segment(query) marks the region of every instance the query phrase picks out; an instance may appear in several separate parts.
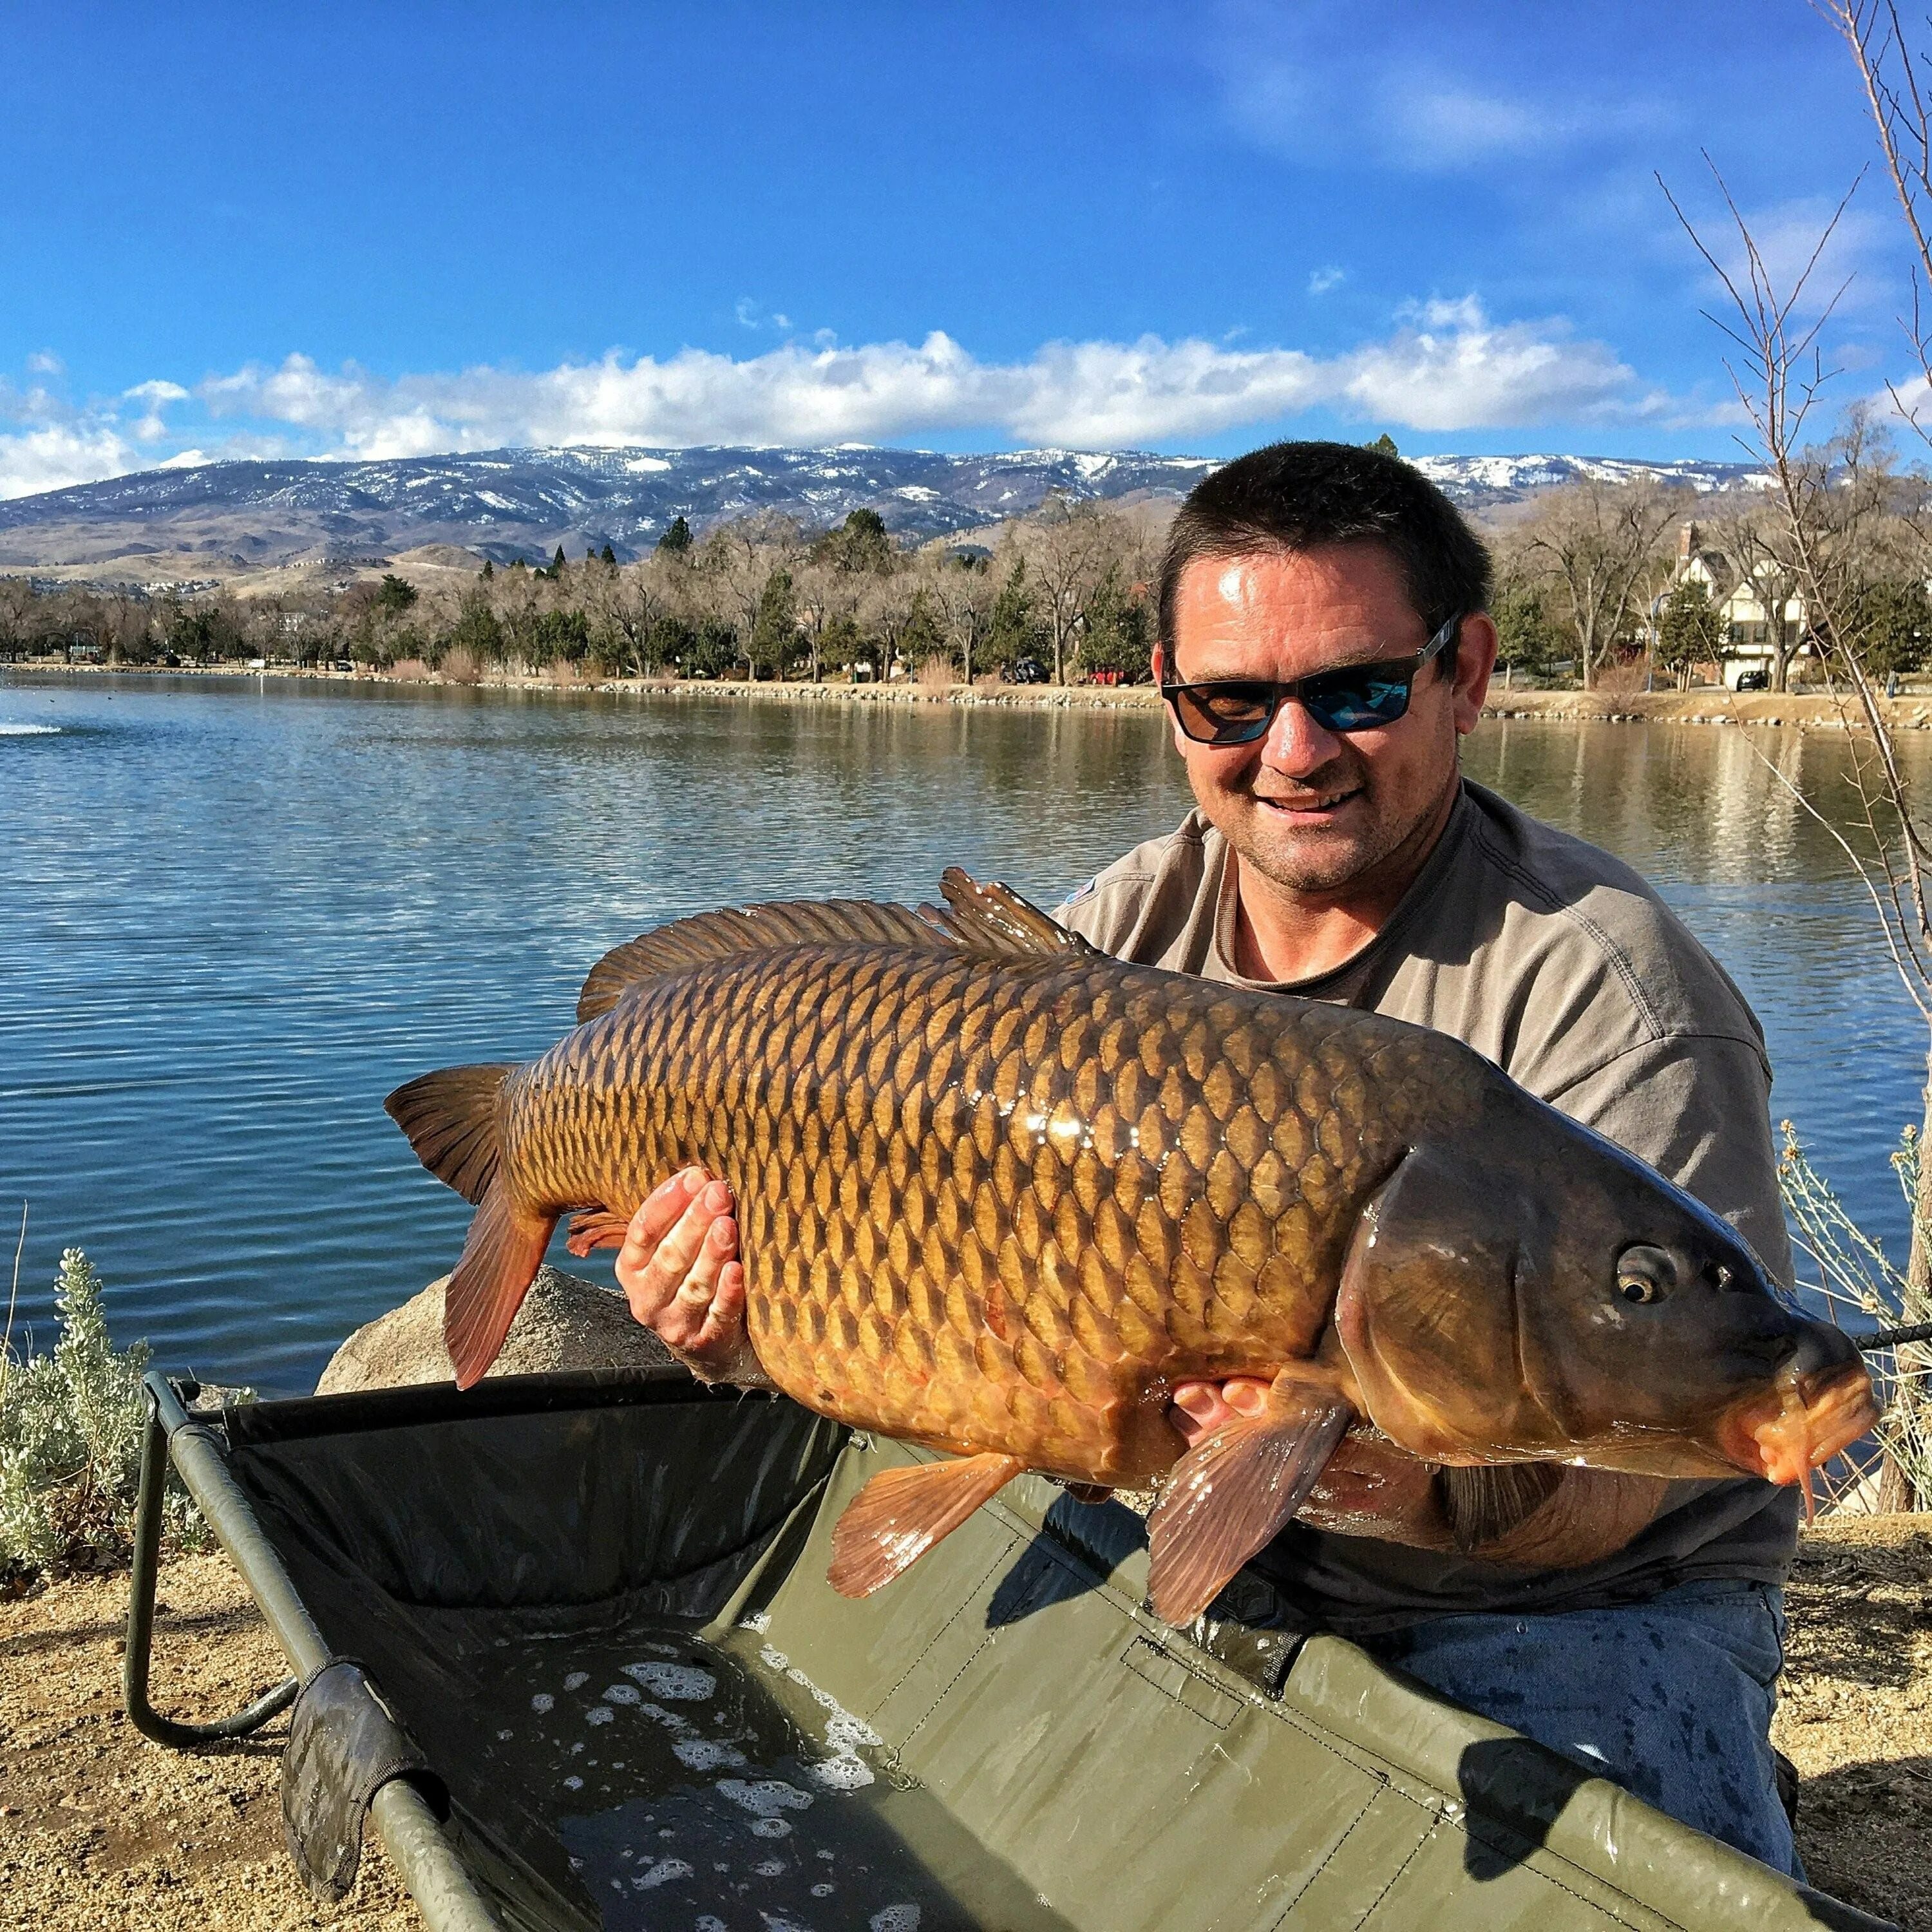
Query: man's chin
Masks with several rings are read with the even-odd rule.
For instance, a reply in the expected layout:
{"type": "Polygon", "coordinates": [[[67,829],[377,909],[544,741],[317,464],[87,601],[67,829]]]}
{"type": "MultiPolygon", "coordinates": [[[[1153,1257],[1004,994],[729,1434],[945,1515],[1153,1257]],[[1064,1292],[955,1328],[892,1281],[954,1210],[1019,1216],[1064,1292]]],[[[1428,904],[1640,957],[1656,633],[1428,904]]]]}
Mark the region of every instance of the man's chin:
{"type": "Polygon", "coordinates": [[[1331,818],[1291,819],[1269,807],[1257,804],[1244,814],[1240,836],[1230,839],[1243,862],[1284,890],[1304,893],[1334,891],[1360,878],[1385,854],[1358,816],[1356,801],[1352,800],[1331,818]]]}

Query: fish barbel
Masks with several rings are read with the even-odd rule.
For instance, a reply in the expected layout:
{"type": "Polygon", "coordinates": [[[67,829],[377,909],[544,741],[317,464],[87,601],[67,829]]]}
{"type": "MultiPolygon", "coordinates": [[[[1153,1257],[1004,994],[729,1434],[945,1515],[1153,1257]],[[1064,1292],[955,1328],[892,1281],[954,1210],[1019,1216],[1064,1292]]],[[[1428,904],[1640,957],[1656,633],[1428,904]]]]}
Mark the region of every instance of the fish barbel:
{"type": "Polygon", "coordinates": [[[1662,1477],[1750,1474],[1798,1482],[1876,1419],[1868,1377],[1843,1335],[1786,1307],[1732,1228],[1640,1162],[1526,1093],[1474,1051],[1439,1033],[1328,1004],[1231,987],[1107,958],[1005,889],[951,870],[942,910],[848,902],[779,904],[684,920],[615,950],[591,972],[574,1030],[534,1063],[449,1069],[410,1082],[386,1103],[426,1166],[478,1208],[446,1295],[446,1340],[459,1384],[470,1386],[494,1359],[559,1219],[574,1212],[573,1250],[612,1244],[656,1182],[692,1163],[725,1180],[738,1204],[749,1340],[764,1377],[806,1407],[849,1424],[952,1451],[959,1460],[886,1471],[856,1497],[835,1534],[832,1581],[849,1594],[878,1588],[1024,1468],[1104,1489],[1168,1481],[1150,1522],[1152,1600],[1170,1621],[1187,1621],[1299,1508],[1351,1424],[1371,1424],[1404,1450],[1468,1474],[1446,1492],[1472,1541],[1499,1532],[1548,1493],[1516,1466],[1574,1462],[1662,1477]],[[1267,1409],[1187,1448],[1166,1414],[1175,1382],[1240,1374],[1272,1378],[1267,1409]]]}

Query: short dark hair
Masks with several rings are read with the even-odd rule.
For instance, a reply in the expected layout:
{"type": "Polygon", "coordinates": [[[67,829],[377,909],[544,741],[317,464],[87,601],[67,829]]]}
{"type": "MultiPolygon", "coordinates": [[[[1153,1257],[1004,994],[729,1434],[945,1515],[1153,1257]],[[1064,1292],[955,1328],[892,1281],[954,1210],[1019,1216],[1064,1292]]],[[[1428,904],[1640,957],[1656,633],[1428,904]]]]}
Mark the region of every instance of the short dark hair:
{"type": "MultiPolygon", "coordinates": [[[[1409,463],[1376,449],[1322,440],[1274,443],[1240,457],[1208,476],[1190,493],[1169,532],[1160,568],[1157,608],[1159,637],[1172,665],[1178,587],[1186,568],[1197,560],[1358,542],[1378,542],[1392,554],[1404,575],[1411,600],[1430,635],[1451,617],[1485,610],[1491,588],[1491,560],[1480,538],[1447,496],[1409,463]]],[[[1442,658],[1445,676],[1453,667],[1454,642],[1442,658]]]]}

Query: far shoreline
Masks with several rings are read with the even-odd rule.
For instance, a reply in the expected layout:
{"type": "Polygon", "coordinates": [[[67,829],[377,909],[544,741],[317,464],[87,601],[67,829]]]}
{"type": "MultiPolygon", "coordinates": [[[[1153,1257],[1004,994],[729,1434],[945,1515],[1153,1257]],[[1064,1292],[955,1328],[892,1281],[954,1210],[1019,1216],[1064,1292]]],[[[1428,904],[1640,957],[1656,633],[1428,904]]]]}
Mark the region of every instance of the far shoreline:
{"type": "MultiPolygon", "coordinates": [[[[392,673],[311,669],[284,664],[257,670],[240,665],[178,667],[62,664],[40,661],[0,665],[0,676],[63,680],[106,676],[268,680],[380,689],[475,689],[563,698],[609,697],[689,700],[712,699],[796,704],[832,704],[1156,713],[1162,701],[1153,686],[925,684],[914,679],[886,683],[644,678],[607,679],[492,674],[472,678],[400,677],[392,673]]],[[[1863,730],[1866,727],[1850,695],[1813,692],[1739,693],[1718,687],[1647,693],[1504,688],[1492,683],[1482,716],[1505,721],[1737,726],[1863,730]]],[[[1881,712],[1894,730],[1932,730],[1932,692],[1880,700],[1881,712]]]]}

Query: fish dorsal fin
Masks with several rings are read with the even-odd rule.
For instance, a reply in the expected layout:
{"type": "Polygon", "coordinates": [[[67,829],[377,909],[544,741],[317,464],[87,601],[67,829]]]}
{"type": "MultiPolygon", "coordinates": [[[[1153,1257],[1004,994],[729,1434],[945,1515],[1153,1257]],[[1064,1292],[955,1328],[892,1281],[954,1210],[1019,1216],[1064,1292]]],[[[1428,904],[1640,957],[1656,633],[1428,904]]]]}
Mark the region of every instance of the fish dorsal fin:
{"type": "Polygon", "coordinates": [[[934,922],[954,932],[961,944],[974,950],[1018,955],[1095,954],[1092,945],[1001,882],[976,882],[961,868],[949,867],[942,875],[941,890],[948,910],[924,907],[921,911],[934,922]]]}
{"type": "Polygon", "coordinates": [[[608,1011],[638,984],[708,961],[765,948],[810,944],[873,944],[1014,955],[1037,955],[1090,948],[1003,885],[981,886],[956,867],[944,874],[941,889],[950,904],[946,909],[857,901],[785,902],[706,913],[673,922],[614,949],[594,966],[580,995],[577,1015],[580,1024],[608,1011]]]}

